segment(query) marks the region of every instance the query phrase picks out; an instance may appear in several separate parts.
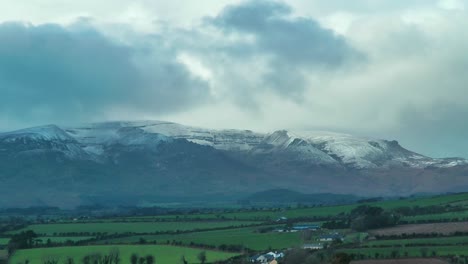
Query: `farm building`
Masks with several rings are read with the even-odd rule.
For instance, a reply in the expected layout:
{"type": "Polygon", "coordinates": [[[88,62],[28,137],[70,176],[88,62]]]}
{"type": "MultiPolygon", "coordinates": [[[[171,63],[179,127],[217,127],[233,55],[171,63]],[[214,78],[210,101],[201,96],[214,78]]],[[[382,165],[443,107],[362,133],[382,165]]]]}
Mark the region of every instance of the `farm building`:
{"type": "Polygon", "coordinates": [[[269,253],[256,255],[250,257],[250,262],[255,263],[260,263],[277,264],[277,259],[280,259],[284,257],[284,253],[280,252],[267,252],[269,253]]]}
{"type": "Polygon", "coordinates": [[[337,233],[333,234],[324,235],[320,236],[319,241],[325,242],[329,242],[336,241],[336,240],[343,241],[344,239],[345,238],[341,235],[337,233]]]}
{"type": "Polygon", "coordinates": [[[325,247],[321,244],[319,243],[317,244],[304,244],[302,248],[304,249],[308,249],[317,250],[322,249],[325,247]]]}
{"type": "Polygon", "coordinates": [[[320,226],[318,225],[295,225],[297,226],[293,226],[292,229],[295,230],[301,231],[306,230],[312,230],[314,231],[320,229],[320,226]]]}

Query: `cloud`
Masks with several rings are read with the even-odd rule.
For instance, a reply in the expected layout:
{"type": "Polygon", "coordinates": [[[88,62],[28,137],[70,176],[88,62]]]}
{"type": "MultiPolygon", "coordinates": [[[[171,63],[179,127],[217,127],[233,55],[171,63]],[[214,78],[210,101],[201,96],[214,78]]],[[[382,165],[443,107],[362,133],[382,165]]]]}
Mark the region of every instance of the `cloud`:
{"type": "Polygon", "coordinates": [[[283,96],[299,100],[308,87],[307,76],[311,72],[318,73],[325,70],[334,70],[343,66],[348,63],[362,60],[364,56],[350,45],[343,36],[339,36],[331,30],[325,28],[312,18],[302,17],[294,17],[291,7],[281,2],[260,0],[262,1],[249,1],[236,5],[227,6],[217,16],[205,19],[206,21],[228,35],[244,35],[253,39],[249,42],[235,43],[236,48],[243,47],[244,53],[235,52],[232,56],[247,58],[263,56],[267,58],[261,85],[274,90],[283,96]]]}
{"type": "Polygon", "coordinates": [[[54,0],[37,1],[24,12],[25,0],[19,0],[5,6],[0,12],[3,18],[31,19],[34,25],[7,23],[0,26],[0,127],[23,126],[56,122],[98,121],[108,119],[164,119],[189,124],[220,128],[243,128],[269,132],[278,129],[306,130],[321,129],[398,140],[410,149],[434,156],[468,156],[468,127],[463,122],[467,114],[468,57],[464,48],[468,45],[465,29],[468,25],[464,1],[388,0],[324,1],[314,0],[266,1],[211,0],[203,5],[179,0],[171,4],[140,0],[118,0],[119,6],[87,0],[58,6],[54,0]],[[90,21],[67,25],[76,19],[77,14],[89,17],[90,21]],[[40,9],[45,1],[59,9],[40,9]],[[182,5],[189,7],[180,12],[172,12],[182,5]],[[63,24],[44,24],[44,20],[63,24]]]}
{"type": "Polygon", "coordinates": [[[4,119],[27,123],[36,120],[52,122],[77,121],[88,120],[92,117],[104,117],[110,109],[122,108],[129,111],[159,113],[178,111],[203,102],[209,98],[209,89],[205,82],[192,76],[185,66],[177,62],[174,51],[155,41],[149,48],[144,45],[134,46],[120,44],[109,39],[86,24],[79,23],[66,27],[53,24],[46,24],[37,26],[14,23],[2,23],[0,29],[0,116],[4,119]]]}

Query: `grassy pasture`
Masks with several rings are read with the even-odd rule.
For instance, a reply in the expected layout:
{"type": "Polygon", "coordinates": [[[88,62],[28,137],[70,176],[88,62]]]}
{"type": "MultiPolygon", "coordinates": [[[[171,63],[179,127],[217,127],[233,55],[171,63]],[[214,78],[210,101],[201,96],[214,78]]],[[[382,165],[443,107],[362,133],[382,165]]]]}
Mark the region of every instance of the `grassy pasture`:
{"type": "Polygon", "coordinates": [[[23,229],[12,232],[16,233],[27,230],[33,230],[35,233],[48,236],[52,236],[53,234],[78,233],[106,233],[110,234],[121,233],[148,233],[172,231],[185,231],[201,229],[205,229],[220,228],[234,226],[238,227],[247,225],[256,224],[256,222],[236,221],[221,221],[215,222],[211,221],[209,222],[140,222],[130,223],[132,222],[124,223],[93,223],[45,224],[31,225],[23,229]]]}
{"type": "Polygon", "coordinates": [[[430,197],[405,199],[345,205],[333,206],[328,206],[308,208],[297,208],[277,210],[270,209],[255,211],[227,212],[184,214],[144,216],[121,217],[110,219],[95,219],[79,221],[80,222],[100,222],[104,223],[111,222],[150,222],[159,220],[172,221],[205,220],[221,220],[225,219],[232,220],[257,221],[274,220],[282,216],[290,218],[310,217],[331,218],[343,213],[347,213],[358,206],[366,204],[381,207],[385,209],[392,209],[405,206],[416,206],[451,205],[461,205],[466,207],[467,211],[436,215],[425,215],[414,217],[406,217],[402,220],[424,220],[451,219],[455,217],[463,218],[468,216],[468,193],[456,194],[430,197]]]}
{"type": "Polygon", "coordinates": [[[0,238],[0,246],[7,245],[10,239],[8,238],[0,238]]]}
{"type": "MultiPolygon", "coordinates": [[[[29,260],[31,264],[41,264],[43,259],[50,258],[56,259],[61,263],[69,256],[75,260],[75,263],[80,263],[82,258],[86,255],[95,253],[106,254],[114,249],[118,249],[121,257],[122,263],[129,263],[130,255],[136,252],[139,256],[154,255],[157,264],[167,264],[180,263],[181,256],[185,256],[189,263],[198,263],[197,256],[203,250],[190,248],[159,245],[121,245],[119,246],[89,246],[67,247],[43,248],[20,250],[15,253],[11,258],[10,263],[15,263],[24,262],[24,260],[29,260]]],[[[236,254],[214,251],[206,251],[207,261],[210,262],[227,259],[236,255],[236,254]]]]}
{"type": "Polygon", "coordinates": [[[52,241],[50,242],[61,243],[68,241],[72,241],[75,242],[83,240],[86,240],[94,238],[95,237],[89,236],[64,236],[66,237],[58,236],[48,236],[44,237],[39,237],[38,239],[42,240],[43,243],[46,243],[49,238],[52,241]]]}
{"type": "Polygon", "coordinates": [[[7,250],[0,250],[0,260],[5,259],[6,259],[8,254],[7,250]]]}
{"type": "Polygon", "coordinates": [[[133,236],[108,240],[102,241],[100,242],[113,244],[116,243],[137,243],[142,238],[149,242],[165,243],[168,241],[173,242],[171,241],[181,242],[185,245],[190,245],[190,243],[209,245],[213,246],[228,245],[240,245],[253,250],[257,250],[280,249],[293,247],[301,245],[302,241],[300,233],[261,233],[255,232],[255,228],[239,228],[241,229],[218,230],[214,231],[198,232],[174,235],[161,235],[133,236]]]}

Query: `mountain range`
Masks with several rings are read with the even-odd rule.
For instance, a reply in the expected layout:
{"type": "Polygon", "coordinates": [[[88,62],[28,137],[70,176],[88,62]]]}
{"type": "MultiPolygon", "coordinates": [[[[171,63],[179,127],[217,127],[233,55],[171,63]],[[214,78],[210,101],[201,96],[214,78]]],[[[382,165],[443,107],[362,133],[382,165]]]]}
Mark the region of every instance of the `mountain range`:
{"type": "Polygon", "coordinates": [[[248,130],[216,130],[181,125],[176,123],[160,121],[135,121],[131,122],[108,122],[79,125],[70,127],[50,125],[0,133],[0,207],[15,206],[46,205],[69,207],[86,204],[153,204],[158,202],[185,201],[234,201],[258,192],[278,189],[311,194],[327,193],[352,195],[361,197],[380,196],[399,196],[421,193],[457,192],[468,190],[468,161],[461,158],[434,159],[403,148],[397,141],[368,138],[338,133],[310,131],[303,132],[280,130],[269,133],[259,133],[248,130]]]}

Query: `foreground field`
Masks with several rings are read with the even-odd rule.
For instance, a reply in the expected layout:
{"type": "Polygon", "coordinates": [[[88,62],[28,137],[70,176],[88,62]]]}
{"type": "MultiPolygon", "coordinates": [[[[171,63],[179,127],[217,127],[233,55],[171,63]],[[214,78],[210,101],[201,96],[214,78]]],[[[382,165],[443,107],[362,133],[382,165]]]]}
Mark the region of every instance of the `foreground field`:
{"type": "MultiPolygon", "coordinates": [[[[118,249],[120,253],[122,263],[129,263],[131,254],[135,253],[143,257],[147,255],[154,255],[157,264],[169,264],[180,263],[181,256],[183,256],[187,259],[188,263],[199,263],[196,256],[203,250],[190,248],[156,245],[140,245],[138,246],[128,245],[126,246],[93,246],[71,247],[42,248],[23,250],[17,251],[10,260],[10,263],[24,263],[25,260],[29,260],[29,264],[41,264],[44,259],[51,259],[58,260],[58,263],[63,263],[66,257],[72,257],[75,261],[75,263],[80,263],[82,258],[86,255],[95,253],[102,254],[106,254],[113,250],[118,249]]],[[[223,260],[236,256],[236,254],[213,251],[206,251],[205,250],[208,262],[223,260]]]]}
{"type": "Polygon", "coordinates": [[[433,259],[415,258],[413,259],[399,259],[379,260],[370,260],[356,261],[352,261],[351,264],[449,264],[446,261],[438,259],[433,259]]]}
{"type": "Polygon", "coordinates": [[[146,222],[124,223],[98,223],[54,224],[49,224],[31,225],[23,229],[13,232],[16,233],[27,230],[32,230],[37,234],[49,236],[59,234],[88,234],[105,233],[109,234],[128,233],[152,233],[174,231],[172,232],[202,229],[209,229],[231,227],[237,227],[246,226],[254,224],[258,224],[258,222],[236,221],[207,221],[205,222],[146,222]]]}
{"type": "Polygon", "coordinates": [[[402,225],[394,227],[388,228],[379,229],[368,232],[373,235],[382,236],[399,236],[405,234],[430,234],[435,233],[448,235],[457,232],[468,232],[468,222],[456,222],[452,223],[442,223],[422,224],[418,224],[402,225]]]}
{"type": "Polygon", "coordinates": [[[221,230],[189,233],[174,235],[162,235],[136,236],[126,237],[101,241],[104,243],[108,243],[112,244],[117,243],[136,243],[143,239],[149,242],[165,243],[174,241],[179,242],[185,245],[196,244],[200,244],[218,247],[222,245],[239,245],[249,249],[256,250],[279,249],[297,247],[301,245],[302,241],[300,233],[278,233],[274,232],[260,233],[254,228],[237,228],[239,229],[221,230]]]}

